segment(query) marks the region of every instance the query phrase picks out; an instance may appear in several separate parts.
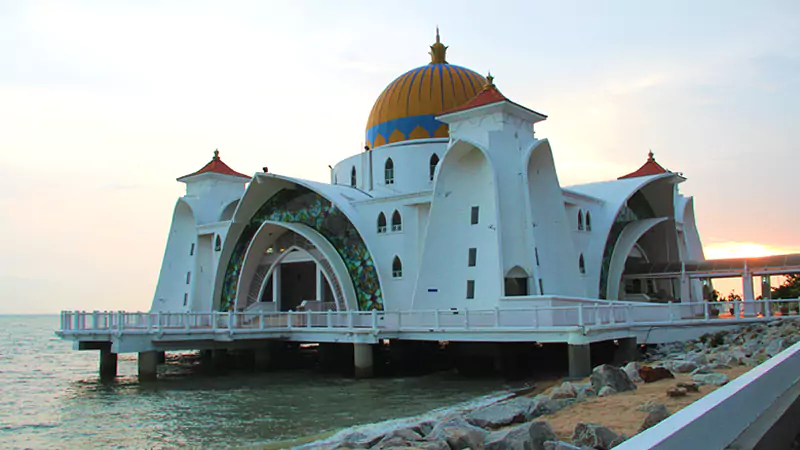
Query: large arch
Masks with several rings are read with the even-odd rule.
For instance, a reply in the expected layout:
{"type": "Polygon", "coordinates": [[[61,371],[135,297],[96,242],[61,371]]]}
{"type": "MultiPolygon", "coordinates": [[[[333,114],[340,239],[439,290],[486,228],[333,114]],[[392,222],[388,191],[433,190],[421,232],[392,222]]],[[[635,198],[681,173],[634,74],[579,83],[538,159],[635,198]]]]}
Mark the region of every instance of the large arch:
{"type": "MultiPolygon", "coordinates": [[[[252,215],[241,229],[235,244],[228,238],[225,246],[231,248],[227,262],[222,280],[218,303],[219,310],[227,310],[232,307],[239,291],[239,283],[248,250],[257,232],[266,221],[280,223],[288,228],[288,224],[303,225],[317,233],[323,240],[328,242],[340,257],[347,269],[347,273],[354,287],[354,292],[352,297],[360,310],[383,309],[383,300],[379,277],[371,255],[357,229],[341,209],[315,191],[303,186],[293,185],[292,187],[279,190],[268,197],[252,215]]],[[[236,217],[242,211],[241,205],[237,210],[236,217]]]]}
{"type": "Polygon", "coordinates": [[[639,220],[627,223],[617,239],[612,254],[608,270],[608,277],[607,288],[605,298],[611,300],[618,300],[621,280],[625,267],[625,263],[629,255],[640,239],[649,231],[659,224],[669,219],[665,217],[639,220]]]}
{"type": "Polygon", "coordinates": [[[221,210],[219,216],[219,221],[227,221],[232,219],[239,203],[239,199],[237,199],[224,206],[221,210]]]}
{"type": "Polygon", "coordinates": [[[346,265],[334,247],[320,234],[308,226],[298,223],[286,223],[271,221],[265,221],[253,237],[245,255],[242,269],[238,280],[237,293],[234,303],[237,309],[247,306],[248,298],[252,284],[261,267],[261,260],[267,249],[271,246],[287,231],[294,233],[302,237],[315,250],[319,252],[319,256],[315,255],[310,248],[295,246],[284,249],[283,253],[274,261],[270,264],[266,273],[259,284],[257,297],[260,298],[264,288],[275,267],[280,264],[294,249],[299,249],[307,253],[321,268],[324,276],[332,288],[337,305],[337,309],[344,310],[357,310],[358,306],[355,301],[356,293],[346,265]]]}

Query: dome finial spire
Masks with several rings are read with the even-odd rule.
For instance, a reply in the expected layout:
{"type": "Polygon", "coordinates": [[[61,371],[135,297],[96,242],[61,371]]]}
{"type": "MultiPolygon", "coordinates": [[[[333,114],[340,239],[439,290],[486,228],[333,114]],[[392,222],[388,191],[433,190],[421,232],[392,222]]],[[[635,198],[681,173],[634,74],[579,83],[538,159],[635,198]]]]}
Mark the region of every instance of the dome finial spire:
{"type": "Polygon", "coordinates": [[[214,160],[218,160],[219,158],[219,153],[218,149],[215,149],[213,158],[214,160]]]}
{"type": "Polygon", "coordinates": [[[649,150],[648,157],[648,161],[655,161],[654,156],[654,154],[650,148],[649,150]]]}
{"type": "Polygon", "coordinates": [[[442,44],[440,40],[439,29],[437,24],[436,31],[436,40],[434,44],[430,46],[431,51],[429,53],[431,56],[431,64],[447,64],[446,57],[446,51],[448,47],[442,44]]]}

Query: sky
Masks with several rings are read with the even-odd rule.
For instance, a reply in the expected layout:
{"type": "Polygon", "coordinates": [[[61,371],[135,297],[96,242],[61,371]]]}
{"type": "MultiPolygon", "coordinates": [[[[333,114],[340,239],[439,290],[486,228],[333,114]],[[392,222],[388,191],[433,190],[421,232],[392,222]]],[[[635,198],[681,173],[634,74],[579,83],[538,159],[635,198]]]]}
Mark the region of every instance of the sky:
{"type": "Polygon", "coordinates": [[[217,147],[223,160],[239,172],[254,173],[266,165],[271,172],[327,182],[329,166],[361,150],[368,113],[384,87],[401,73],[429,62],[428,51],[438,24],[450,62],[495,76],[495,84],[508,98],[550,116],[537,127],[537,136],[549,138],[563,186],[616,178],[641,166],[651,148],[660,164],[687,177],[680,191],[695,198],[696,218],[708,258],[800,252],[797,131],[800,113],[800,1],[608,1],[296,1],[0,1],[0,237],[0,313],[54,313],[64,309],[150,309],[174,205],[185,187],[174,179],[203,167],[217,147]]]}

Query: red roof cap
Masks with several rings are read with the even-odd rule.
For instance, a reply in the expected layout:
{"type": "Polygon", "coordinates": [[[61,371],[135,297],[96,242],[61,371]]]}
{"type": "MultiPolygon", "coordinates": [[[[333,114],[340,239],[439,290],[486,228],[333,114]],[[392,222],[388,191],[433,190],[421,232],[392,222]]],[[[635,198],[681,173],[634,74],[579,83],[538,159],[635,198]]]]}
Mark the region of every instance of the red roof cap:
{"type": "Polygon", "coordinates": [[[238,177],[247,179],[251,179],[250,176],[237,172],[232,169],[219,158],[219,151],[215,149],[213,159],[199,170],[193,173],[181,177],[176,180],[181,181],[189,177],[190,177],[206,173],[214,173],[238,177]]]}
{"type": "Polygon", "coordinates": [[[450,114],[496,103],[507,102],[540,116],[545,118],[548,117],[544,115],[529,109],[514,102],[505,97],[497,88],[493,82],[494,77],[489,73],[486,78],[487,83],[479,93],[469,101],[463,105],[449,110],[444,111],[438,115],[450,114]]]}
{"type": "Polygon", "coordinates": [[[648,159],[640,168],[633,172],[623,176],[622,176],[617,179],[624,179],[640,177],[660,174],[669,172],[667,170],[655,161],[653,152],[651,150],[648,155],[648,159]]]}

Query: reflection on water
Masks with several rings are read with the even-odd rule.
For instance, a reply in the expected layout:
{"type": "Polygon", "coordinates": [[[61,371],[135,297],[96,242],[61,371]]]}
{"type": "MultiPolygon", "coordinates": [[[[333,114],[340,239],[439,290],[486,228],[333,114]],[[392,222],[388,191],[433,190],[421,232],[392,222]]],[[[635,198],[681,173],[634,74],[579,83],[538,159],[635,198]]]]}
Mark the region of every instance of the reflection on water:
{"type": "Polygon", "coordinates": [[[447,373],[423,377],[356,380],[301,371],[260,374],[236,373],[216,377],[200,374],[183,358],[170,358],[166,375],[157,382],[140,384],[136,378],[136,355],[119,355],[119,378],[112,382],[101,383],[97,376],[97,352],[73,352],[70,344],[55,337],[52,332],[58,325],[58,316],[1,316],[0,321],[0,447],[40,447],[82,448],[93,446],[135,448],[172,446],[211,447],[246,445],[288,439],[353,425],[420,413],[500,389],[503,384],[498,380],[468,380],[447,373]]]}

